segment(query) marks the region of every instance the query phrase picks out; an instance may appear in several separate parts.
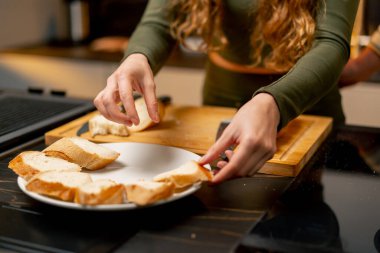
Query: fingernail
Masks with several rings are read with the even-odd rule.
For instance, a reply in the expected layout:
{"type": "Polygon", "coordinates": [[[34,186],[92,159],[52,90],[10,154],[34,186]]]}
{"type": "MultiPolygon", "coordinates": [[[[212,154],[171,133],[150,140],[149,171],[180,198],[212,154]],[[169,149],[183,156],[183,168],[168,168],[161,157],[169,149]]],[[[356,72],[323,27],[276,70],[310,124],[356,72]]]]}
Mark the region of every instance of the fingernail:
{"type": "Polygon", "coordinates": [[[124,124],[129,127],[132,126],[132,121],[128,120],[126,120],[125,119],[124,124]]]}
{"type": "Polygon", "coordinates": [[[153,121],[157,123],[161,120],[160,119],[158,113],[159,112],[155,112],[153,121]]]}
{"type": "Polygon", "coordinates": [[[134,118],[132,120],[134,125],[138,125],[140,123],[139,120],[140,119],[134,118]]]}

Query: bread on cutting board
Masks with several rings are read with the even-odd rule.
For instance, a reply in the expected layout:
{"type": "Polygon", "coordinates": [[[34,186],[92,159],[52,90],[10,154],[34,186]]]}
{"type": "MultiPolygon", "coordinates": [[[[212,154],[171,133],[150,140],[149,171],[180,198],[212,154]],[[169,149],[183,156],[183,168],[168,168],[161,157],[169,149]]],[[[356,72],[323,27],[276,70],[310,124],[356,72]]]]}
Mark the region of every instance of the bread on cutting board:
{"type": "Polygon", "coordinates": [[[96,115],[90,119],[89,122],[89,130],[92,136],[93,137],[97,135],[107,135],[109,134],[119,136],[128,136],[129,134],[128,127],[125,125],[115,122],[109,120],[104,117],[104,116],[100,115],[96,115]]]}
{"type": "Polygon", "coordinates": [[[159,182],[172,182],[176,188],[182,188],[187,187],[201,181],[211,181],[213,177],[212,172],[208,169],[200,165],[194,161],[190,161],[186,163],[173,170],[168,171],[157,175],[153,178],[154,181],[159,182]]]}
{"type": "Polygon", "coordinates": [[[34,192],[51,197],[66,201],[73,201],[78,187],[92,181],[91,177],[89,174],[81,172],[65,171],[46,171],[37,174],[30,179],[26,185],[26,189],[30,191],[34,192]]]}
{"type": "Polygon", "coordinates": [[[77,172],[81,171],[81,167],[78,165],[59,158],[46,156],[46,154],[42,152],[38,151],[24,151],[18,155],[9,162],[8,167],[14,171],[18,175],[28,181],[32,176],[41,172],[48,171],[77,171],[77,172]]]}
{"type": "Polygon", "coordinates": [[[120,204],[124,202],[125,194],[125,190],[124,186],[113,181],[109,179],[98,179],[98,180],[91,182],[82,185],[77,189],[74,201],[79,204],[86,205],[114,204],[120,204]]]}
{"type": "Polygon", "coordinates": [[[118,158],[119,153],[106,147],[97,144],[80,137],[64,137],[45,148],[43,152],[50,156],[61,158],[74,163],[89,170],[97,170],[103,168],[118,158]]]}
{"type": "Polygon", "coordinates": [[[169,182],[165,182],[143,181],[139,181],[137,182],[125,185],[128,201],[136,204],[141,206],[151,204],[161,200],[166,199],[172,196],[174,192],[175,187],[173,183],[169,182]]]}

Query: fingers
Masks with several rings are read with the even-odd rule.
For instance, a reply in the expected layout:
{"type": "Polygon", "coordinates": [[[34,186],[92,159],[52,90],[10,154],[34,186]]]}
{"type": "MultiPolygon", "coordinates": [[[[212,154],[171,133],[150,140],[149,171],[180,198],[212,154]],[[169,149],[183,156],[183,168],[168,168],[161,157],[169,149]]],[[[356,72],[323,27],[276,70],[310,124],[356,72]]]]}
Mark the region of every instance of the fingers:
{"type": "MultiPolygon", "coordinates": [[[[246,165],[242,162],[249,163],[247,162],[253,158],[248,156],[250,156],[251,152],[242,151],[243,147],[242,146],[239,150],[234,153],[227,165],[224,166],[216,175],[213,179],[213,183],[219,183],[228,179],[238,176],[240,170],[244,169],[246,165]]],[[[252,153],[252,156],[256,154],[252,153]]]]}
{"type": "Polygon", "coordinates": [[[148,113],[151,119],[156,123],[158,123],[160,119],[159,118],[158,108],[158,104],[155,91],[155,86],[153,82],[147,82],[144,86],[144,98],[146,102],[148,113]]]}
{"type": "Polygon", "coordinates": [[[116,81],[114,75],[111,75],[108,79],[106,88],[100,92],[94,100],[94,104],[102,115],[108,119],[120,123],[130,125],[133,123],[128,116],[121,112],[117,104],[120,100],[119,94],[116,81]]]}
{"type": "Polygon", "coordinates": [[[131,54],[107,80],[107,85],[105,89],[100,92],[94,100],[94,103],[100,113],[110,120],[130,126],[133,124],[138,125],[140,121],[137,113],[133,96],[133,91],[137,91],[143,95],[147,105],[148,112],[153,121],[157,122],[159,121],[157,101],[155,94],[155,86],[153,78],[153,74],[151,70],[146,57],[139,54],[131,54]],[[118,104],[121,101],[125,109],[125,113],[121,112],[120,111],[118,104]]]}
{"type": "Polygon", "coordinates": [[[218,168],[220,166],[221,170],[214,177],[212,182],[216,184],[235,177],[249,176],[253,176],[266,162],[269,159],[273,156],[273,152],[269,149],[264,148],[261,146],[256,146],[251,143],[242,143],[237,151],[232,154],[228,153],[232,151],[226,151],[226,154],[230,160],[229,162],[222,161],[217,164],[218,168]]]}
{"type": "MultiPolygon", "coordinates": [[[[218,161],[217,166],[218,168],[223,169],[228,163],[227,161],[221,160],[222,161],[218,161]]],[[[231,150],[226,150],[225,153],[228,159],[231,160],[232,156],[234,152],[231,150]]]]}
{"type": "Polygon", "coordinates": [[[135,106],[135,104],[133,96],[133,89],[131,85],[129,84],[133,81],[127,79],[126,75],[119,75],[117,79],[118,83],[119,91],[120,98],[122,102],[127,116],[134,125],[138,125],[140,120],[137,112],[135,106]]]}
{"type": "Polygon", "coordinates": [[[226,135],[227,129],[226,129],[220,138],[211,146],[207,152],[198,162],[202,165],[210,163],[219,157],[220,153],[224,152],[228,147],[234,143],[234,139],[227,134],[226,135]]]}

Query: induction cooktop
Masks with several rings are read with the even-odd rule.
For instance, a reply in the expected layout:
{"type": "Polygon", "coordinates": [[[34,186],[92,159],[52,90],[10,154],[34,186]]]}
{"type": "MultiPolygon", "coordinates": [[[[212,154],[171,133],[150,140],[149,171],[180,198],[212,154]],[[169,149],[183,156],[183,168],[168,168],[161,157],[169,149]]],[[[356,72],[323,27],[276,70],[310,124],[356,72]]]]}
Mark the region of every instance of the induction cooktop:
{"type": "Polygon", "coordinates": [[[92,102],[85,100],[63,97],[49,95],[39,95],[21,92],[0,92],[0,153],[19,143],[25,142],[26,139],[30,138],[34,138],[38,135],[43,135],[44,132],[57,126],[62,123],[94,109],[92,102]]]}

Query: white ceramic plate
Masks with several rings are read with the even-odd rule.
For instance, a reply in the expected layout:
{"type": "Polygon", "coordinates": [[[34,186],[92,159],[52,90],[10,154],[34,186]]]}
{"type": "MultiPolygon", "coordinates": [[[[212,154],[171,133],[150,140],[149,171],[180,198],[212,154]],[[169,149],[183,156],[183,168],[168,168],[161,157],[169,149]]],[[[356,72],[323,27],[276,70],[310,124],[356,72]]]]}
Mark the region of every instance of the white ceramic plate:
{"type": "MultiPolygon", "coordinates": [[[[103,169],[96,171],[92,171],[88,172],[94,180],[102,178],[107,178],[120,183],[129,183],[141,179],[150,180],[156,175],[163,172],[174,169],[191,160],[199,160],[199,155],[183,149],[153,144],[137,143],[107,143],[102,145],[121,153],[118,159],[103,169]]],[[[26,181],[19,177],[17,182],[20,188],[24,193],[37,200],[48,204],[66,208],[92,210],[126,210],[140,208],[132,203],[109,205],[86,206],[59,200],[45,196],[29,191],[25,188],[26,181]]],[[[164,204],[184,197],[193,193],[200,188],[201,184],[197,183],[185,191],[179,193],[175,193],[171,198],[157,202],[152,205],[164,204]]]]}

